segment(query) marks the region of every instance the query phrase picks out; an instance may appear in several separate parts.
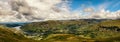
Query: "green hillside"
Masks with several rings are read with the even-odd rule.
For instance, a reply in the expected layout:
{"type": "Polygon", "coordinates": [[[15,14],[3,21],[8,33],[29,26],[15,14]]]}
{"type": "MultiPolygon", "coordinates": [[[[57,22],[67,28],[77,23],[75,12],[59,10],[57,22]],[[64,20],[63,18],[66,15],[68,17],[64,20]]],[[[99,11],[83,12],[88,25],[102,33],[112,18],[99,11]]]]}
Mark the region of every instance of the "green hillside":
{"type": "Polygon", "coordinates": [[[0,42],[38,42],[31,39],[29,39],[23,36],[22,34],[13,32],[12,29],[2,26],[0,26],[0,42]]]}
{"type": "Polygon", "coordinates": [[[64,40],[70,41],[64,38],[70,38],[64,35],[64,34],[75,35],[71,37],[73,37],[73,39],[78,40],[75,42],[80,41],[82,42],[82,40],[89,41],[90,39],[90,42],[100,41],[103,42],[110,42],[110,41],[112,42],[119,41],[120,39],[119,40],[120,35],[119,37],[120,33],[120,20],[103,20],[102,22],[98,22],[98,19],[97,21],[95,20],[90,21],[86,20],[67,20],[63,21],[48,21],[40,22],[36,22],[28,24],[27,24],[21,27],[22,30],[25,31],[25,35],[29,37],[27,38],[32,38],[36,40],[44,40],[42,41],[46,40],[50,40],[51,42],[51,40],[55,41],[53,40],[57,41],[55,40],[60,41],[58,40],[63,41],[61,40],[65,41],[64,40]],[[63,34],[64,36],[59,36],[58,34],[61,34],[59,35],[63,34]],[[56,35],[57,34],[57,36],[52,36],[55,35],[56,35]]]}
{"type": "Polygon", "coordinates": [[[44,33],[48,34],[55,33],[53,34],[60,33],[70,33],[77,32],[74,30],[84,25],[89,24],[87,22],[81,21],[47,21],[45,22],[37,22],[28,24],[21,27],[22,30],[29,33],[29,32],[32,33],[44,33]],[[53,33],[53,31],[54,31],[54,32],[53,33]],[[72,32],[69,32],[70,31],[72,32]]]}

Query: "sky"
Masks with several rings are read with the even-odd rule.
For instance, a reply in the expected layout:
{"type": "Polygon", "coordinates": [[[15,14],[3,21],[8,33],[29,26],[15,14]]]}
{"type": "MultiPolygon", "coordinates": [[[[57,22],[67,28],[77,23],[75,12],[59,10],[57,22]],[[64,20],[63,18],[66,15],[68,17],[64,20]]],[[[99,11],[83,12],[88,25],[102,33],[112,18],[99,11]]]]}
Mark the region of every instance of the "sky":
{"type": "Polygon", "coordinates": [[[104,8],[105,10],[114,11],[120,10],[120,0],[71,0],[71,6],[69,6],[73,9],[71,10],[82,9],[88,7],[92,7],[96,9],[96,10],[100,7],[104,8]]]}
{"type": "Polygon", "coordinates": [[[0,0],[0,23],[3,22],[37,22],[41,21],[54,20],[62,20],[77,19],[120,19],[120,1],[118,0],[0,0]]]}

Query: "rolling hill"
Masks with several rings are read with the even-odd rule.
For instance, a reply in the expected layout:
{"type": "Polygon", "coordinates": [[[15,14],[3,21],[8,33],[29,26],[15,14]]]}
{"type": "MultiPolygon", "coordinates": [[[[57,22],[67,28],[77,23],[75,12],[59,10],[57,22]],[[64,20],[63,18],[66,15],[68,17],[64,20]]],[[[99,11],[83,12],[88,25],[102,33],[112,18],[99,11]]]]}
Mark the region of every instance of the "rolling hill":
{"type": "MultiPolygon", "coordinates": [[[[85,19],[81,20],[65,20],[55,21],[53,20],[41,22],[35,22],[28,24],[25,25],[20,28],[24,31],[25,31],[25,35],[30,36],[37,36],[32,38],[36,39],[40,38],[42,38],[38,40],[46,40],[46,37],[47,39],[50,35],[57,34],[64,34],[62,35],[67,34],[74,35],[74,36],[77,40],[76,36],[79,38],[92,39],[90,40],[96,41],[100,41],[105,42],[103,41],[107,42],[105,41],[111,41],[115,42],[113,41],[119,41],[120,39],[119,40],[120,35],[119,37],[120,33],[119,30],[120,22],[119,22],[120,20],[107,20],[103,19],[101,20],[91,19],[93,20],[89,19],[85,19]]],[[[56,38],[57,38],[61,39],[59,37],[55,36],[56,37],[52,36],[54,37],[49,37],[56,40],[56,38]]],[[[67,38],[69,38],[68,36],[67,38]]],[[[49,40],[48,38],[47,40],[49,40]]]]}
{"type": "Polygon", "coordinates": [[[89,19],[83,19],[81,20],[53,20],[38,22],[28,23],[24,25],[22,25],[21,30],[23,30],[19,32],[15,32],[14,28],[9,28],[4,26],[0,26],[0,42],[74,42],[72,41],[77,42],[118,42],[120,41],[119,37],[120,39],[120,20],[109,20],[101,19],[103,20],[89,19]],[[22,32],[24,33],[21,33],[22,32]]]}
{"type": "Polygon", "coordinates": [[[38,42],[36,41],[31,39],[25,38],[27,37],[23,37],[25,36],[20,33],[16,33],[14,29],[9,28],[2,26],[0,26],[0,42],[38,42]]]}

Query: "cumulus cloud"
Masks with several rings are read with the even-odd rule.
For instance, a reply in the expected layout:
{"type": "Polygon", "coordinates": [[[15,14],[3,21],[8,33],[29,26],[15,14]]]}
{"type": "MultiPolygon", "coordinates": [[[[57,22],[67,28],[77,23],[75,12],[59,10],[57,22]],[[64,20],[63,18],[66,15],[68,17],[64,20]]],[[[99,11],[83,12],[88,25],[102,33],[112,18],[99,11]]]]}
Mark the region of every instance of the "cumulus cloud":
{"type": "Polygon", "coordinates": [[[120,18],[120,11],[113,12],[107,11],[106,12],[103,8],[102,10],[95,12],[94,12],[87,16],[88,20],[89,18],[100,19],[116,19],[120,18]]]}
{"type": "Polygon", "coordinates": [[[50,20],[59,20],[74,19],[83,19],[87,18],[88,19],[90,18],[109,19],[109,18],[112,19],[120,18],[120,11],[114,12],[110,12],[103,9],[104,10],[95,11],[95,9],[91,8],[86,8],[82,11],[84,12],[77,11],[73,12],[70,11],[70,8],[67,0],[53,0],[55,1],[51,0],[0,0],[0,22],[33,22],[37,21],[50,20]],[[88,15],[83,15],[87,13],[88,13],[90,14],[88,15]]]}
{"type": "Polygon", "coordinates": [[[94,12],[94,9],[92,8],[86,8],[82,11],[87,12],[94,12]]]}
{"type": "Polygon", "coordinates": [[[0,0],[0,10],[1,8],[0,12],[0,16],[1,14],[0,19],[1,19],[0,22],[20,22],[35,21],[48,20],[67,19],[70,17],[73,17],[73,15],[70,15],[69,7],[67,5],[67,1],[65,0],[66,1],[58,0],[53,0],[55,1],[51,0],[0,0]],[[57,6],[58,4],[59,6],[60,7],[57,6]]]}

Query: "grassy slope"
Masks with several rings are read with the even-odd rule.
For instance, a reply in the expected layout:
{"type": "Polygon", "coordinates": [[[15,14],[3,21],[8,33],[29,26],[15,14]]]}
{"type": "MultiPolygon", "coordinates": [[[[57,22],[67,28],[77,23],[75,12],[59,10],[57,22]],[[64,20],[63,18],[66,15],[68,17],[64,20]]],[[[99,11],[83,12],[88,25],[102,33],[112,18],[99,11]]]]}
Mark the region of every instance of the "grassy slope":
{"type": "MultiPolygon", "coordinates": [[[[11,31],[12,30],[5,27],[1,26],[0,27],[0,42],[34,42],[34,40],[29,39],[24,37],[23,35],[18,33],[13,33],[15,32],[11,31]]],[[[36,42],[37,41],[35,41],[35,42],[36,42]]]]}
{"type": "Polygon", "coordinates": [[[96,33],[96,38],[98,41],[105,42],[120,42],[120,20],[106,20],[108,21],[103,21],[97,24],[92,25],[90,28],[93,28],[90,30],[92,30],[95,35],[96,33]]]}
{"type": "Polygon", "coordinates": [[[54,41],[64,41],[65,40],[69,42],[70,41],[76,39],[74,40],[78,40],[75,42],[81,41],[82,42],[83,39],[83,41],[92,42],[96,41],[99,42],[97,41],[102,42],[110,42],[119,41],[120,39],[119,40],[120,36],[119,37],[120,33],[119,31],[118,31],[120,27],[120,20],[111,20],[105,21],[95,24],[90,25],[87,21],[82,21],[78,20],[80,21],[76,20],[78,21],[52,21],[40,22],[28,24],[22,27],[22,30],[28,32],[37,33],[41,34],[39,33],[45,33],[47,34],[44,34],[48,36],[44,39],[47,40],[54,41]],[[67,39],[65,38],[69,38],[72,36],[68,37],[67,36],[68,36],[71,35],[72,35],[73,38],[71,39],[67,39]],[[115,29],[113,28],[117,28],[117,32],[115,29]],[[58,35],[57,36],[53,36],[53,35],[57,35],[56,34],[58,35]],[[64,35],[64,34],[70,34],[68,35],[64,35]],[[64,36],[61,36],[62,33],[63,35],[64,36]],[[60,34],[59,36],[58,34],[60,34]],[[60,39],[62,38],[62,40],[60,39]]]}

